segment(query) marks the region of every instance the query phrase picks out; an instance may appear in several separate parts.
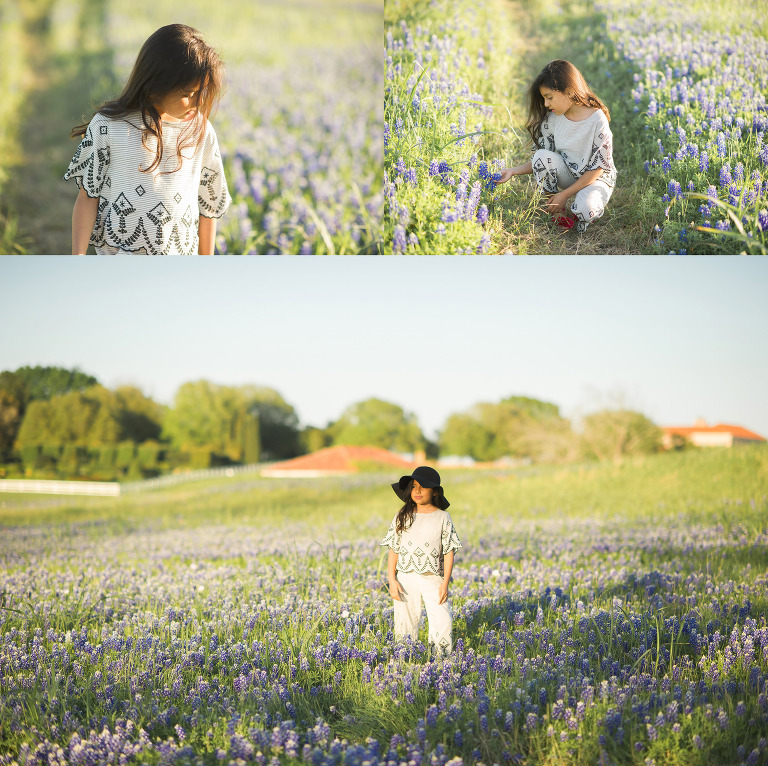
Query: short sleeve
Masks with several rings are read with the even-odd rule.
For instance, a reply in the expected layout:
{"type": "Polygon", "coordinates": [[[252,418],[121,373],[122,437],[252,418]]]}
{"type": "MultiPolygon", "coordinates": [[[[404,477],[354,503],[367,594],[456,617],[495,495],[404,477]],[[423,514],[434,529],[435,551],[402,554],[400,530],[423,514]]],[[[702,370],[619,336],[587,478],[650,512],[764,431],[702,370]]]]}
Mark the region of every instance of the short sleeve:
{"type": "Polygon", "coordinates": [[[199,214],[209,218],[219,218],[225,213],[232,201],[227,186],[222,159],[215,131],[210,123],[208,123],[203,149],[203,158],[200,178],[198,200],[199,214]]]}
{"type": "Polygon", "coordinates": [[[446,513],[443,521],[442,532],[442,537],[441,541],[442,545],[442,553],[445,554],[463,547],[453,525],[450,515],[446,513]]]}
{"type": "Polygon", "coordinates": [[[591,152],[584,170],[584,172],[600,169],[610,171],[614,169],[614,165],[612,155],[612,135],[605,119],[599,121],[594,133],[592,140],[591,152]]]}
{"type": "Polygon", "coordinates": [[[552,151],[556,151],[553,131],[549,125],[549,119],[545,118],[540,127],[541,134],[539,140],[539,144],[537,148],[552,151]]]}
{"type": "Polygon", "coordinates": [[[84,189],[89,197],[99,197],[108,170],[110,159],[110,123],[109,119],[100,114],[96,114],[91,121],[64,176],[65,180],[74,179],[80,189],[84,189]]]}
{"type": "Polygon", "coordinates": [[[401,534],[396,532],[396,516],[392,522],[388,530],[386,535],[380,543],[381,546],[387,546],[392,549],[396,553],[400,553],[400,548],[401,534]]]}

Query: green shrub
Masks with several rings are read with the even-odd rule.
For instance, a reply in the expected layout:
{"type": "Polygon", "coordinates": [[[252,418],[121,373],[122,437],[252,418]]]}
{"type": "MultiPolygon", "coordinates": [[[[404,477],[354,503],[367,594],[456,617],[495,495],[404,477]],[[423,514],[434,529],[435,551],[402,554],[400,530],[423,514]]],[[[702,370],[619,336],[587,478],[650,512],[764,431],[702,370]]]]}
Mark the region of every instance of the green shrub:
{"type": "Polygon", "coordinates": [[[157,467],[160,451],[160,446],[157,442],[149,441],[140,445],[137,449],[137,456],[138,462],[142,469],[157,469],[157,467]]]}
{"type": "Polygon", "coordinates": [[[190,447],[187,451],[188,456],[187,467],[192,470],[198,470],[210,468],[213,462],[214,456],[213,450],[207,447],[190,447]]]}
{"type": "Polygon", "coordinates": [[[38,445],[26,445],[20,449],[22,464],[26,467],[34,467],[42,453],[42,448],[38,445]]]}
{"type": "Polygon", "coordinates": [[[136,448],[135,444],[132,442],[122,442],[116,447],[115,464],[116,468],[129,468],[135,458],[136,448]]]}

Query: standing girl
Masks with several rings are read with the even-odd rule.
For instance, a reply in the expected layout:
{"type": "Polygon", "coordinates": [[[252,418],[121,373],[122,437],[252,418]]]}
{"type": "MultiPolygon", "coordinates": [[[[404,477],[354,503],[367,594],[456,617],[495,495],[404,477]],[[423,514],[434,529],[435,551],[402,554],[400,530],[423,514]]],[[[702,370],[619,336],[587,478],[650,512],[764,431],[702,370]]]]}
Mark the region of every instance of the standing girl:
{"type": "Polygon", "coordinates": [[[580,71],[568,61],[556,60],[547,64],[531,85],[529,92],[529,115],[526,127],[537,147],[532,160],[519,166],[502,170],[498,183],[507,182],[512,176],[534,173],[538,187],[549,197],[545,208],[555,218],[565,212],[566,203],[572,198],[571,211],[575,217],[561,217],[558,222],[569,227],[575,222],[579,232],[584,232],[589,224],[601,216],[615,186],[617,172],[612,159],[612,135],[608,125],[610,118],[609,110],[589,88],[580,71]]]}
{"type": "Polygon", "coordinates": [[[71,137],[83,136],[64,179],[74,178],[80,190],[74,207],[72,223],[72,254],[85,254],[89,241],[99,254],[213,254],[217,218],[222,216],[231,202],[226,183],[216,135],[208,119],[220,96],[224,68],[215,50],[206,44],[197,30],[181,24],[173,24],[159,28],[143,45],[121,95],[99,107],[90,122],[72,128],[71,137]]]}
{"type": "Polygon", "coordinates": [[[391,486],[404,505],[393,520],[385,537],[380,544],[389,547],[388,562],[389,593],[394,600],[394,619],[396,640],[407,636],[417,638],[423,600],[426,607],[429,629],[429,643],[432,656],[446,656],[452,652],[452,614],[447,598],[455,551],[462,546],[446,509],[450,506],[443,493],[438,472],[424,465],[391,486]]]}

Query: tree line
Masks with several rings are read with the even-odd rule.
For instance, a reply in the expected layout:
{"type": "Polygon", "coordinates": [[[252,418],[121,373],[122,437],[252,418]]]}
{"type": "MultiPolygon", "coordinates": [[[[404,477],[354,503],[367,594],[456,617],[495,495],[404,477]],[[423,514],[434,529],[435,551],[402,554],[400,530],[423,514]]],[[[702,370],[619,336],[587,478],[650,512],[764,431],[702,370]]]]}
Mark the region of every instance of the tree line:
{"type": "Polygon", "coordinates": [[[134,386],[105,387],[95,377],[80,370],[46,366],[27,366],[0,374],[0,475],[61,476],[103,479],[144,478],[179,469],[282,460],[336,444],[380,446],[400,453],[425,453],[428,457],[467,456],[477,461],[493,461],[501,458],[524,459],[539,462],[566,462],[587,459],[620,461],[624,456],[659,450],[661,430],[642,414],[626,409],[605,409],[585,417],[578,434],[556,405],[529,397],[511,396],[494,403],[479,403],[465,411],[449,415],[436,441],[426,439],[414,414],[393,403],[372,397],[351,405],[325,427],[301,426],[294,407],[272,388],[252,385],[225,386],[204,379],[181,384],[170,407],[157,403],[134,386]]]}

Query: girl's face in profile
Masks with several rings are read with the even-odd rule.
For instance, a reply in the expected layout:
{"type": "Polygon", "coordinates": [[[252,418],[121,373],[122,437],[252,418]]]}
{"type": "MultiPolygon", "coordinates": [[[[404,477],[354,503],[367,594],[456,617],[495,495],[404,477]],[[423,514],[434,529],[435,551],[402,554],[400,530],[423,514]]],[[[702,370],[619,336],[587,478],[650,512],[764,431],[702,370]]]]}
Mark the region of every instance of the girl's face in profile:
{"type": "Polygon", "coordinates": [[[197,112],[200,83],[196,83],[173,92],[160,99],[157,99],[154,103],[162,119],[173,121],[186,121],[194,118],[197,112]]]}
{"type": "Polygon", "coordinates": [[[572,100],[566,93],[543,86],[540,89],[540,93],[544,101],[545,108],[557,115],[563,115],[573,104],[572,100]]]}
{"type": "Polygon", "coordinates": [[[434,492],[432,488],[425,488],[420,485],[418,481],[414,480],[411,492],[411,499],[418,506],[422,506],[431,505],[434,492]]]}

